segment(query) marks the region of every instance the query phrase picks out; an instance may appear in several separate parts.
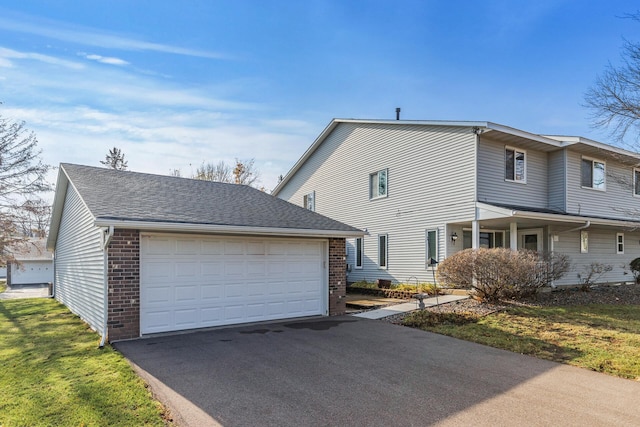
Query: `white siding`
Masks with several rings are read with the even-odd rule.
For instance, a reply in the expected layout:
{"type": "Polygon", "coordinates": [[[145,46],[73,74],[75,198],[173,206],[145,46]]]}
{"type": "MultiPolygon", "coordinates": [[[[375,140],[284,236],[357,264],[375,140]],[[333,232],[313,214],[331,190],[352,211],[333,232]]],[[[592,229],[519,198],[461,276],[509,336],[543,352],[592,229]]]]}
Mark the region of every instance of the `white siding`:
{"type": "Polygon", "coordinates": [[[22,261],[20,266],[11,263],[11,285],[28,284],[39,284],[53,282],[53,261],[37,261],[31,260],[29,261],[22,261]]]}
{"type": "Polygon", "coordinates": [[[58,237],[55,250],[55,274],[56,298],[84,320],[94,329],[101,331],[104,325],[104,256],[102,251],[100,230],[93,225],[94,218],[87,209],[72,186],[68,186],[58,237]]]}
{"type": "Polygon", "coordinates": [[[554,251],[569,255],[572,263],[572,270],[557,284],[561,285],[580,284],[579,273],[584,279],[585,271],[589,265],[594,262],[611,265],[613,270],[599,278],[597,282],[620,282],[633,281],[633,276],[629,270],[629,263],[634,259],[640,257],[640,231],[631,232],[627,230],[611,228],[606,229],[591,227],[586,230],[588,233],[589,253],[580,253],[580,231],[561,233],[568,228],[552,227],[551,235],[558,234],[558,241],[553,242],[554,251]],[[624,254],[618,254],[616,250],[616,235],[619,231],[624,233],[624,254]]]}
{"type": "Polygon", "coordinates": [[[625,166],[615,160],[604,158],[596,158],[606,162],[606,191],[595,190],[581,187],[581,154],[575,151],[567,150],[567,212],[575,214],[627,219],[638,215],[630,215],[627,211],[635,211],[640,209],[640,198],[633,196],[632,178],[633,168],[629,166],[625,166]]]}
{"type": "Polygon", "coordinates": [[[440,261],[444,258],[447,239],[444,226],[449,221],[471,220],[474,216],[475,178],[475,137],[470,128],[402,125],[340,123],[284,187],[277,196],[302,206],[304,195],[315,190],[317,212],[369,232],[364,239],[364,269],[355,269],[354,238],[348,242],[348,262],[352,267],[348,277],[349,281],[383,278],[405,282],[414,276],[421,281],[432,281],[431,269],[425,269],[425,230],[438,228],[440,261]],[[369,200],[369,174],[388,168],[388,197],[374,200],[369,200]],[[378,234],[388,234],[388,269],[378,269],[378,234]]]}
{"type": "MultiPolygon", "coordinates": [[[[529,149],[522,151],[526,151],[526,183],[505,181],[505,144],[491,141],[488,136],[482,136],[478,152],[478,201],[482,202],[515,205],[540,208],[548,208],[547,154],[543,152],[529,149]]],[[[515,146],[509,146],[518,149],[522,148],[515,146]]]]}
{"type": "Polygon", "coordinates": [[[565,211],[566,207],[566,150],[561,150],[559,151],[548,153],[548,180],[549,208],[554,210],[565,211]]]}

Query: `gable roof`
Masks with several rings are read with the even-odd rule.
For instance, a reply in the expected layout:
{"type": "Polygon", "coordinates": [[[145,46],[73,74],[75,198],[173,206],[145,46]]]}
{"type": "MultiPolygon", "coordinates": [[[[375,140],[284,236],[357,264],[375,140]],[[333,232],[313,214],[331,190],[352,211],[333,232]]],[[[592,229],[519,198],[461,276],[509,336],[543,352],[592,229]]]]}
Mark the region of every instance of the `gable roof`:
{"type": "Polygon", "coordinates": [[[338,125],[342,123],[348,123],[364,125],[389,125],[393,126],[404,125],[458,127],[465,127],[476,130],[483,134],[490,131],[493,138],[511,144],[536,144],[536,148],[546,151],[553,151],[573,146],[582,151],[593,153],[605,153],[632,164],[640,164],[640,154],[606,144],[580,137],[570,136],[552,136],[536,134],[488,121],[455,121],[433,120],[381,120],[359,119],[336,119],[332,120],[302,156],[294,165],[272,192],[276,197],[281,190],[338,125]]]}
{"type": "Polygon", "coordinates": [[[174,231],[258,234],[298,235],[324,237],[355,237],[365,235],[363,231],[277,198],[249,186],[133,172],[62,163],[60,167],[55,197],[49,237],[47,246],[51,248],[55,246],[68,186],[75,189],[94,218],[96,226],[174,231]]]}

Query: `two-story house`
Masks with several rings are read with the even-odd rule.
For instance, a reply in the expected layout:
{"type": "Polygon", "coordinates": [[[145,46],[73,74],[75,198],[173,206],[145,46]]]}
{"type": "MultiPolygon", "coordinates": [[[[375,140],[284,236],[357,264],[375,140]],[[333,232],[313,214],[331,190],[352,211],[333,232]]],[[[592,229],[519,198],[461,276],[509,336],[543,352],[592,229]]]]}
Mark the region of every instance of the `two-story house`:
{"type": "Polygon", "coordinates": [[[489,122],[413,121],[335,119],[324,130],[274,190],[276,196],[367,231],[366,237],[347,240],[348,281],[390,279],[397,282],[433,281],[433,259],[439,261],[465,248],[500,247],[561,252],[570,255],[573,268],[557,285],[578,284],[593,261],[614,267],[598,280],[608,282],[632,281],[627,264],[640,255],[640,154],[579,137],[543,136],[489,122]]]}

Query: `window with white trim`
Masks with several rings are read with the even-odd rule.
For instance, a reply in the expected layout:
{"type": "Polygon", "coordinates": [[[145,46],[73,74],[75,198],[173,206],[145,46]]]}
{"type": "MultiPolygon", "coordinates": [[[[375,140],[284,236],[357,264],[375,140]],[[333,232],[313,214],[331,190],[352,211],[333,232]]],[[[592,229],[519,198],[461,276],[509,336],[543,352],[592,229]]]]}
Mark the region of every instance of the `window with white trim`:
{"type": "Polygon", "coordinates": [[[387,196],[387,169],[383,169],[379,171],[371,174],[369,177],[370,199],[379,198],[387,196]]]}
{"type": "Polygon", "coordinates": [[[640,169],[636,168],[633,171],[633,181],[634,185],[633,189],[634,193],[632,193],[636,196],[640,196],[640,169]]]}
{"type": "Polygon", "coordinates": [[[581,163],[581,187],[591,188],[599,190],[605,190],[605,185],[606,167],[604,162],[593,159],[583,157],[581,163]]]}
{"type": "Polygon", "coordinates": [[[589,245],[589,238],[588,231],[582,230],[580,233],[580,252],[583,253],[588,253],[589,245]]]}
{"type": "Polygon", "coordinates": [[[425,264],[427,268],[435,265],[431,261],[432,259],[438,261],[438,229],[430,229],[426,231],[426,236],[425,249],[426,251],[425,264]]]}
{"type": "Polygon", "coordinates": [[[617,233],[616,236],[616,250],[617,254],[624,254],[624,233],[617,233]]]}
{"type": "Polygon", "coordinates": [[[505,180],[526,183],[526,151],[509,147],[505,147],[505,180]]]}
{"type": "Polygon", "coordinates": [[[363,267],[363,238],[356,238],[355,243],[355,268],[358,269],[362,269],[363,267]]]}
{"type": "Polygon", "coordinates": [[[314,211],[315,211],[315,191],[311,191],[313,192],[304,195],[303,200],[304,207],[309,210],[314,211]]]}
{"type": "Polygon", "coordinates": [[[386,269],[388,265],[388,234],[379,234],[378,237],[378,264],[380,268],[386,269]]]}

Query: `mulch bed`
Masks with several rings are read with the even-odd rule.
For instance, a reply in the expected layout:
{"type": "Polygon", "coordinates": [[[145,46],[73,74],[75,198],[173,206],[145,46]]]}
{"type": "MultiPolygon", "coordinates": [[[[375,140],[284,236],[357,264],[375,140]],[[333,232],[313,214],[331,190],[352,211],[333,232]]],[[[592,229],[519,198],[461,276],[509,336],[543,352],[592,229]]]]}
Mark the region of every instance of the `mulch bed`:
{"type": "MultiPolygon", "coordinates": [[[[542,307],[547,306],[571,306],[595,304],[626,305],[640,305],[640,285],[632,284],[624,285],[606,285],[593,287],[588,291],[577,289],[564,289],[539,293],[536,297],[521,301],[502,301],[497,304],[490,304],[471,299],[462,300],[427,308],[428,311],[450,313],[470,313],[483,316],[505,309],[510,306],[542,307]]],[[[408,313],[403,313],[380,319],[392,323],[401,324],[403,319],[408,313]]]]}

